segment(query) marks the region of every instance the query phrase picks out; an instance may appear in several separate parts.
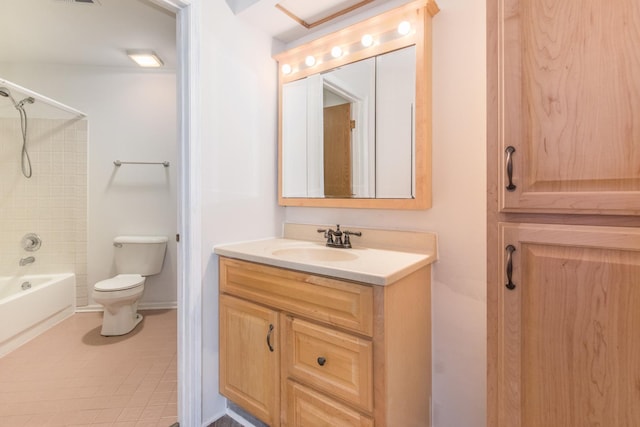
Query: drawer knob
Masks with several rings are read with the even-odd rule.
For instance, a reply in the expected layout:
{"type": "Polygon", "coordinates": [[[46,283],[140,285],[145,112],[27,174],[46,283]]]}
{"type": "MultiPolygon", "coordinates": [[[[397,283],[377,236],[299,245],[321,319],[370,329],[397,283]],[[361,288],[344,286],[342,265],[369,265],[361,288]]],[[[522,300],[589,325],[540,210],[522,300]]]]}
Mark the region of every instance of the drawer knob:
{"type": "Polygon", "coordinates": [[[320,366],[324,366],[326,362],[326,358],[324,357],[319,357],[317,358],[317,362],[320,366]]]}

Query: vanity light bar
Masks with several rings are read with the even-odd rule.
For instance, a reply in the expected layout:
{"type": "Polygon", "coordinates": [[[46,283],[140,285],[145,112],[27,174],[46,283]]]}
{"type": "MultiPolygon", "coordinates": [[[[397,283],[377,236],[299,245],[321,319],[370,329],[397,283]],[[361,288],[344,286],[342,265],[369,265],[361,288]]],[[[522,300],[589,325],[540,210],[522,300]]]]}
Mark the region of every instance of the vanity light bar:
{"type": "Polygon", "coordinates": [[[412,45],[416,44],[416,37],[422,37],[422,26],[418,24],[420,19],[424,19],[425,11],[432,16],[439,10],[432,0],[417,0],[383,14],[353,25],[309,43],[279,54],[275,56],[280,65],[281,78],[283,82],[295,80],[317,72],[321,72],[347,63],[354,62],[370,57],[412,45]]]}
{"type": "Polygon", "coordinates": [[[398,25],[394,31],[389,31],[385,33],[379,34],[375,37],[369,33],[363,34],[357,43],[352,43],[344,48],[338,45],[332,47],[329,53],[322,53],[317,54],[313,53],[305,57],[303,64],[292,65],[288,63],[282,64],[281,69],[282,73],[286,75],[290,74],[294,72],[313,67],[322,63],[326,60],[335,59],[339,58],[350,53],[357,52],[385,42],[409,35],[412,31],[414,27],[409,21],[403,20],[398,25]]]}

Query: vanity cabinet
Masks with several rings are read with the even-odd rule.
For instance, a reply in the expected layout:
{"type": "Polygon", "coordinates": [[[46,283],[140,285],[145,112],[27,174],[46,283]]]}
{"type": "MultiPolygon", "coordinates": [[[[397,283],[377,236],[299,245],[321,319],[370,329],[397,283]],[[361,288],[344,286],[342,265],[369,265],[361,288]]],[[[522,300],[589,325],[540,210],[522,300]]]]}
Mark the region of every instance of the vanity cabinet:
{"type": "Polygon", "coordinates": [[[229,258],[220,257],[220,392],[245,410],[271,426],[330,426],[423,427],[431,425],[430,265],[425,266],[391,284],[380,286],[339,279],[229,258]]]}

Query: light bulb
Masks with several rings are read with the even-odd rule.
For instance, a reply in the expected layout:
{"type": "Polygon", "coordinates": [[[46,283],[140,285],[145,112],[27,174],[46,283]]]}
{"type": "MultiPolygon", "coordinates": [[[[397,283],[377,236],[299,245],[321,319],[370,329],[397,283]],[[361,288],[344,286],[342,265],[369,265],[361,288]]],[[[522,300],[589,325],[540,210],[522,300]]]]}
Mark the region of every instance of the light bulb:
{"type": "Polygon", "coordinates": [[[397,32],[401,35],[408,35],[411,30],[411,24],[407,21],[401,21],[397,28],[397,32]]]}
{"type": "Polygon", "coordinates": [[[373,38],[370,34],[366,34],[362,37],[361,42],[364,47],[370,47],[373,43],[373,38]]]}
{"type": "Polygon", "coordinates": [[[343,55],[341,54],[343,53],[341,48],[338,46],[336,46],[332,48],[331,52],[331,56],[334,58],[338,58],[343,55]]]}
{"type": "Polygon", "coordinates": [[[310,55],[308,56],[307,56],[305,60],[305,64],[310,67],[314,65],[315,65],[316,61],[315,57],[314,57],[310,55]]]}
{"type": "Polygon", "coordinates": [[[288,64],[283,64],[281,68],[282,73],[286,75],[291,73],[292,69],[290,65],[288,64]]]}

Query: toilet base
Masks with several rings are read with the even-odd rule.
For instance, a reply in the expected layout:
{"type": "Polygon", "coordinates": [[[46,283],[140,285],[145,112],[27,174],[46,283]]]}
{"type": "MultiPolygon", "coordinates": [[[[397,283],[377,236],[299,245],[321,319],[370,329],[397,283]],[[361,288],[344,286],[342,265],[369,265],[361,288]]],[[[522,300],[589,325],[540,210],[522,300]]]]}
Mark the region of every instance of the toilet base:
{"type": "Polygon", "coordinates": [[[114,315],[107,310],[104,310],[103,315],[103,320],[101,332],[101,336],[119,336],[128,334],[143,320],[143,316],[136,312],[132,312],[133,306],[124,306],[126,307],[121,307],[118,313],[114,315]]]}

